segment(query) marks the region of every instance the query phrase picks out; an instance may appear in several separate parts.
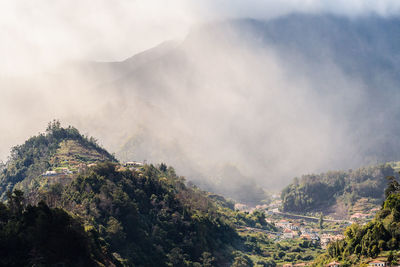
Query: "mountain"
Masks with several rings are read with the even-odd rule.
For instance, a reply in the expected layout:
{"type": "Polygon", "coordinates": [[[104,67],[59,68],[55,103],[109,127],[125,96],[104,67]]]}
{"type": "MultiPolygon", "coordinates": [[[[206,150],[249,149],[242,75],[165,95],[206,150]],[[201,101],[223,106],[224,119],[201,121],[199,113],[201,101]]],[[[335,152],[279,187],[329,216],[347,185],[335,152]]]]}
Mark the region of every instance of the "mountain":
{"type": "Polygon", "coordinates": [[[231,178],[222,175],[226,166],[232,166],[245,176],[242,180],[250,181],[260,187],[279,190],[300,173],[320,173],[330,169],[353,169],[382,162],[397,161],[400,155],[397,141],[399,112],[397,107],[399,78],[399,18],[392,16],[382,17],[370,15],[350,17],[323,14],[292,14],[268,20],[243,19],[211,22],[193,27],[183,41],[172,43],[168,42],[120,62],[96,62],[71,64],[32,79],[16,79],[1,84],[4,96],[1,107],[10,115],[2,117],[3,147],[0,151],[5,159],[8,147],[25,139],[21,133],[36,134],[39,126],[54,117],[75,125],[84,132],[91,132],[101,140],[103,145],[123,161],[142,160],[149,162],[165,162],[196,183],[205,183],[216,192],[221,192],[214,183],[226,185],[231,178]],[[27,117],[24,108],[33,103],[37,108],[29,110],[34,120],[27,117]]]}
{"type": "Polygon", "coordinates": [[[100,86],[106,83],[111,83],[126,76],[136,71],[144,66],[148,66],[156,63],[176,48],[178,44],[174,41],[166,41],[154,47],[134,55],[121,61],[109,62],[71,62],[61,66],[53,72],[55,72],[66,80],[75,78],[74,77],[82,75],[88,77],[87,81],[92,81],[95,82],[89,86],[100,86]]]}
{"type": "MultiPolygon", "coordinates": [[[[155,166],[139,163],[121,164],[110,154],[96,143],[95,139],[82,136],[76,128],[72,127],[63,128],[58,121],[52,121],[49,125],[45,133],[30,138],[22,145],[12,148],[12,155],[1,171],[2,191],[7,204],[0,204],[0,245],[4,254],[0,263],[9,266],[17,266],[33,264],[64,264],[78,266],[227,266],[234,262],[252,261],[247,254],[264,258],[259,244],[270,244],[265,233],[251,239],[255,243],[249,249],[247,228],[259,231],[278,231],[274,226],[266,222],[264,213],[260,211],[246,213],[233,210],[233,204],[220,196],[203,191],[194,186],[187,185],[183,177],[177,176],[174,169],[162,163],[155,166]],[[22,258],[17,255],[27,252],[27,256],[22,258]]],[[[266,260],[275,264],[269,255],[266,260]]]]}
{"type": "Polygon", "coordinates": [[[349,171],[333,171],[325,173],[310,175],[305,175],[299,178],[294,179],[293,183],[284,188],[281,193],[282,207],[283,211],[296,212],[322,212],[326,214],[332,213],[333,216],[345,218],[354,213],[359,212],[368,213],[371,209],[379,206],[384,200],[384,189],[387,182],[386,178],[390,176],[397,176],[394,170],[390,164],[383,164],[381,165],[371,166],[349,171]],[[361,210],[356,210],[356,206],[361,206],[361,210]]]}
{"type": "MultiPolygon", "coordinates": [[[[333,168],[345,169],[396,160],[400,157],[395,139],[399,129],[396,123],[400,115],[397,110],[399,78],[397,74],[400,70],[398,65],[400,35],[398,18],[370,16],[351,18],[329,15],[306,15],[294,14],[266,21],[245,19],[209,23],[193,29],[182,43],[150,64],[145,64],[101,88],[106,91],[113,87],[127,101],[123,102],[124,114],[138,106],[137,114],[146,114],[146,120],[156,121],[158,126],[150,126],[140,119],[134,118],[148,134],[139,140],[144,144],[160,143],[164,149],[157,155],[152,155],[147,151],[129,149],[133,142],[130,138],[117,153],[120,158],[126,156],[126,151],[134,151],[132,157],[160,161],[169,161],[185,174],[201,173],[205,178],[210,176],[206,169],[216,161],[234,165],[239,171],[249,174],[248,179],[268,187],[278,187],[298,173],[317,172],[333,168]],[[276,184],[276,177],[283,183],[276,184]]],[[[134,138],[143,129],[133,129],[130,137],[134,138]]]]}

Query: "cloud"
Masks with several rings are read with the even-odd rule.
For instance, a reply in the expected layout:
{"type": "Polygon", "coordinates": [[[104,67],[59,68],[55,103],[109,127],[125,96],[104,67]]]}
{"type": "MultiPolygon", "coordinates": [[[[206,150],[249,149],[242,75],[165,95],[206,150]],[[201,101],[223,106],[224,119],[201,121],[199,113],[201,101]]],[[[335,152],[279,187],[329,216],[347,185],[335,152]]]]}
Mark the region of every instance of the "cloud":
{"type": "Polygon", "coordinates": [[[341,0],[336,1],[324,0],[284,0],[280,1],[264,0],[172,0],[168,1],[150,0],[84,0],[80,1],[62,0],[38,0],[34,1],[24,0],[3,0],[0,4],[0,56],[2,60],[0,64],[0,73],[5,74],[31,73],[56,65],[65,60],[121,60],[166,40],[184,37],[190,27],[196,24],[211,20],[221,20],[229,18],[246,17],[267,19],[292,12],[306,12],[310,13],[325,12],[349,15],[360,15],[368,13],[374,13],[382,15],[389,15],[398,14],[400,7],[399,1],[391,1],[355,0],[351,1],[341,0]]]}
{"type": "Polygon", "coordinates": [[[203,17],[214,18],[230,18],[245,17],[262,19],[266,19],[290,13],[329,13],[350,16],[356,16],[370,14],[375,14],[385,16],[398,14],[400,10],[400,3],[395,0],[385,0],[381,1],[367,0],[354,0],[350,1],[344,0],[333,1],[329,0],[283,0],[279,1],[269,0],[206,0],[196,2],[203,17]]]}
{"type": "Polygon", "coordinates": [[[121,60],[157,44],[165,40],[183,37],[193,19],[187,15],[185,1],[123,0],[110,1],[106,0],[91,1],[87,0],[78,1],[60,0],[56,1],[46,0],[31,1],[27,0],[12,1],[6,0],[0,2],[0,56],[2,60],[0,67],[0,72],[4,74],[16,74],[24,72],[36,72],[43,67],[53,66],[65,60],[121,60]]]}

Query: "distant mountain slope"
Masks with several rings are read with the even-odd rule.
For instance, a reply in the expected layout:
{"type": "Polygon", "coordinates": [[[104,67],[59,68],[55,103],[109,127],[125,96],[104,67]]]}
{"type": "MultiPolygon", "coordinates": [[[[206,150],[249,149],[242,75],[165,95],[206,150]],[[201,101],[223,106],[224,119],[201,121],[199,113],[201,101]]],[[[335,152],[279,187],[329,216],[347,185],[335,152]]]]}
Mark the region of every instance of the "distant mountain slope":
{"type": "Polygon", "coordinates": [[[64,76],[64,79],[72,79],[76,76],[86,76],[88,81],[93,81],[93,85],[97,86],[108,82],[112,82],[136,71],[145,65],[154,64],[174,50],[178,44],[173,41],[166,41],[154,47],[132,56],[122,61],[108,62],[73,62],[61,67],[57,71],[59,75],[64,76]]]}
{"type": "MultiPolygon", "coordinates": [[[[373,163],[397,160],[400,156],[396,136],[400,129],[397,124],[400,114],[397,109],[400,65],[398,59],[400,55],[400,20],[395,17],[386,18],[371,16],[351,18],[328,15],[301,15],[295,14],[267,21],[245,19],[211,23],[193,29],[184,42],[171,52],[151,63],[143,65],[103,88],[113,88],[126,99],[134,102],[124,102],[125,114],[139,105],[147,119],[159,122],[157,127],[150,126],[137,119],[149,134],[141,142],[150,144],[162,138],[178,144],[182,151],[164,145],[163,155],[150,155],[146,152],[134,154],[138,158],[169,160],[186,174],[193,169],[208,176],[202,165],[209,166],[211,159],[230,163],[269,187],[276,182],[264,176],[289,178],[299,173],[337,168],[352,168],[373,163]],[[211,153],[203,152],[215,148],[219,148],[211,153]],[[160,138],[160,128],[164,133],[160,138]],[[180,154],[185,160],[180,161],[180,154]]],[[[122,157],[130,147],[128,141],[117,154],[122,157]]]]}
{"type": "Polygon", "coordinates": [[[325,213],[333,212],[334,206],[340,204],[345,207],[346,211],[342,216],[347,217],[358,201],[362,199],[367,200],[363,205],[364,209],[368,213],[371,208],[379,206],[384,201],[384,192],[388,176],[396,176],[393,168],[388,164],[379,165],[361,168],[356,170],[342,171],[333,171],[316,175],[305,175],[300,178],[295,178],[294,182],[283,189],[281,194],[282,202],[282,209],[285,211],[298,212],[321,211],[325,213]]]}

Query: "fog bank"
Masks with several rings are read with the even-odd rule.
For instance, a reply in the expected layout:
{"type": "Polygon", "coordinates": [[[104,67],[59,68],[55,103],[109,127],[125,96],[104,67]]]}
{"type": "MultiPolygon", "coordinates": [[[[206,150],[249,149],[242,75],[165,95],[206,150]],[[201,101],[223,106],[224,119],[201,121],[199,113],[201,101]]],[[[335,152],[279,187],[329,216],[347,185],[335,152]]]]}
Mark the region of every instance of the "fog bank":
{"type": "Polygon", "coordinates": [[[84,1],[74,10],[69,1],[61,1],[56,4],[43,0],[34,6],[28,2],[4,2],[0,22],[0,34],[10,36],[0,45],[3,61],[0,65],[0,157],[6,159],[10,147],[45,129],[48,121],[57,118],[65,125],[74,125],[84,133],[95,136],[104,146],[123,160],[146,160],[150,162],[165,162],[176,167],[178,172],[207,187],[213,184],[223,187],[255,183],[270,189],[277,189],[285,185],[295,176],[306,173],[349,168],[389,160],[398,160],[399,155],[395,140],[398,130],[394,123],[398,117],[396,103],[400,96],[397,92],[398,80],[398,20],[394,17],[400,5],[393,1],[383,1],[378,4],[366,1],[339,2],[309,1],[303,5],[296,1],[283,1],[278,5],[271,1],[233,2],[224,10],[225,1],[174,1],[167,7],[156,1],[96,1],[84,1]],[[294,11],[300,14],[283,16],[294,11]],[[226,19],[251,17],[255,19],[226,19]],[[135,54],[153,46],[143,53],[135,54]]]}

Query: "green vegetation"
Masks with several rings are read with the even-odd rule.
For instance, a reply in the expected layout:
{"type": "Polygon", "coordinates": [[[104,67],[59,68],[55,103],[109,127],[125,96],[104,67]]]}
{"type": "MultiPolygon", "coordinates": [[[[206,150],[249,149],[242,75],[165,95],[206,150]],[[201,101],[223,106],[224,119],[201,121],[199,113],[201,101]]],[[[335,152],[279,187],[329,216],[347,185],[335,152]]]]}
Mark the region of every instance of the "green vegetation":
{"type": "Polygon", "coordinates": [[[11,212],[19,214],[17,219],[8,221],[9,215],[4,215],[5,224],[0,224],[0,231],[6,231],[0,237],[0,244],[25,242],[26,248],[22,247],[19,253],[32,254],[34,258],[19,259],[13,254],[3,256],[3,260],[18,266],[29,265],[33,262],[38,265],[62,264],[72,266],[84,265],[89,266],[116,264],[126,266],[229,266],[234,262],[240,263],[241,256],[247,255],[249,262],[253,259],[252,250],[248,250],[248,238],[237,231],[237,227],[256,227],[262,230],[276,231],[275,227],[265,221],[265,214],[260,211],[245,213],[233,210],[233,204],[220,196],[202,191],[196,187],[186,185],[184,178],[176,175],[174,169],[163,164],[157,166],[146,165],[139,169],[131,170],[120,165],[113,156],[96,144],[95,140],[84,137],[73,127],[62,128],[58,121],[52,121],[44,134],[31,138],[22,145],[15,147],[9,160],[2,168],[0,178],[3,197],[17,198],[22,199],[22,191],[25,195],[24,201],[28,206],[16,204],[23,201],[9,201],[6,207],[1,206],[4,214],[11,212]],[[50,246],[60,238],[64,238],[71,250],[63,249],[64,243],[60,242],[56,252],[49,252],[50,246]],[[20,188],[11,195],[6,190],[20,188]],[[47,171],[53,171],[52,176],[42,174],[47,171]],[[69,257],[74,253],[78,256],[73,259],[69,257]],[[47,226],[48,235],[42,233],[47,226]],[[59,234],[57,228],[64,232],[59,234]],[[62,173],[65,169],[71,172],[62,173]],[[69,233],[69,237],[62,236],[69,233]],[[79,250],[80,254],[73,249],[79,250]]]}
{"type": "MultiPolygon", "coordinates": [[[[242,256],[242,260],[247,258],[251,260],[252,264],[255,266],[274,266],[281,265],[285,263],[307,262],[313,260],[323,252],[318,242],[300,239],[291,239],[276,241],[270,238],[265,233],[245,230],[238,231],[244,241],[245,239],[244,246],[240,252],[236,252],[236,255],[242,256]]],[[[243,265],[246,266],[253,266],[253,265],[243,265]]]]}
{"type": "Polygon", "coordinates": [[[395,175],[393,168],[388,164],[362,168],[355,170],[330,172],[317,175],[307,175],[303,176],[299,179],[295,178],[294,182],[285,188],[281,193],[282,207],[284,211],[301,212],[317,210],[324,210],[340,201],[344,202],[347,207],[349,208],[362,198],[368,198],[371,203],[377,205],[383,201],[384,197],[384,190],[386,182],[385,177],[395,175]]]}
{"type": "Polygon", "coordinates": [[[254,227],[258,229],[262,229],[264,230],[277,232],[277,228],[274,226],[266,222],[266,217],[264,212],[259,210],[256,210],[251,213],[236,211],[232,213],[229,213],[231,221],[233,221],[234,224],[238,226],[243,226],[254,227]]]}
{"type": "Polygon", "coordinates": [[[110,245],[110,249],[118,254],[130,264],[141,266],[187,266],[196,262],[200,263],[204,253],[210,253],[218,265],[226,265],[230,262],[231,250],[240,239],[232,225],[220,214],[216,205],[199,191],[186,186],[183,178],[177,176],[172,168],[158,168],[146,165],[141,172],[133,172],[128,170],[116,171],[116,164],[108,162],[98,164],[85,174],[78,175],[72,183],[65,187],[61,195],[55,201],[86,220],[110,245]]]}
{"type": "MultiPolygon", "coordinates": [[[[31,189],[33,179],[38,177],[43,173],[53,167],[59,167],[60,162],[57,157],[56,153],[65,147],[64,143],[73,141],[73,145],[85,148],[85,152],[89,151],[97,156],[93,158],[81,158],[76,164],[87,161],[91,162],[94,160],[102,160],[117,161],[114,157],[105,150],[99,146],[94,138],[88,138],[80,134],[78,130],[74,127],[62,128],[59,121],[54,121],[49,123],[45,134],[41,134],[30,138],[22,145],[16,146],[12,148],[10,157],[7,163],[0,170],[0,199],[5,199],[7,191],[12,191],[17,184],[19,188],[26,190],[31,189]]],[[[65,163],[65,156],[61,152],[60,160],[64,159],[65,163]]],[[[70,154],[75,157],[79,157],[80,153],[70,154]]]]}
{"type": "Polygon", "coordinates": [[[0,203],[0,266],[94,266],[115,264],[119,264],[108,251],[105,242],[99,239],[97,233],[93,231],[86,232],[79,220],[73,218],[62,209],[51,209],[44,202],[40,202],[37,206],[24,206],[23,192],[15,190],[13,194],[9,193],[7,205],[0,203]]]}
{"type": "MultiPolygon", "coordinates": [[[[264,211],[242,212],[234,210],[234,203],[218,195],[203,191],[193,185],[187,184],[184,178],[177,175],[172,167],[163,164],[130,169],[122,165],[111,155],[96,144],[95,140],[84,137],[74,127],[62,128],[58,121],[50,123],[46,133],[31,138],[22,145],[13,148],[12,155],[6,165],[1,165],[0,181],[3,198],[9,200],[0,206],[0,266],[60,265],[69,266],[273,266],[280,264],[313,261],[323,252],[318,241],[299,239],[283,239],[275,226],[267,222],[264,211]],[[52,171],[52,175],[42,175],[47,171],[52,171]],[[14,189],[14,194],[9,193],[8,189],[14,189]]],[[[391,218],[400,217],[393,210],[398,210],[397,197],[400,186],[393,182],[386,192],[388,199],[384,211],[378,214],[385,220],[380,224],[371,223],[370,235],[366,229],[367,241],[361,241],[360,255],[373,256],[378,252],[387,251],[394,262],[398,254],[389,254],[390,250],[399,245],[396,226],[391,218]],[[372,242],[380,230],[383,234],[376,243],[372,242]]],[[[381,166],[362,171],[351,172],[345,175],[339,172],[329,177],[337,177],[328,183],[328,176],[319,185],[326,183],[330,189],[343,187],[344,196],[354,188],[358,204],[367,194],[365,187],[383,175],[394,171],[388,166],[381,166]],[[347,184],[350,179],[357,182],[347,184]]],[[[298,192],[316,195],[317,178],[309,178],[301,187],[299,182],[288,187],[285,194],[287,203],[295,191],[295,200],[298,192]]],[[[329,246],[329,253],[316,260],[322,263],[332,257],[343,260],[351,250],[340,250],[348,245],[339,241],[337,247],[329,246]]],[[[320,219],[309,225],[314,228],[320,227],[327,231],[340,229],[340,225],[325,220],[319,212],[320,219]]],[[[314,202],[304,202],[312,205],[321,205],[316,197],[314,202]]],[[[362,227],[353,224],[354,231],[359,231],[362,227]]],[[[302,204],[293,200],[297,207],[302,204]]],[[[334,198],[343,197],[333,194],[334,198]]]]}
{"type": "Polygon", "coordinates": [[[322,264],[332,259],[345,261],[349,264],[355,264],[372,258],[383,257],[389,261],[394,262],[400,247],[400,185],[393,176],[388,178],[390,184],[385,191],[386,200],[384,202],[381,209],[372,221],[363,226],[354,224],[347,228],[345,232],[345,239],[338,241],[329,245],[326,254],[320,257],[317,263],[322,264]]]}

